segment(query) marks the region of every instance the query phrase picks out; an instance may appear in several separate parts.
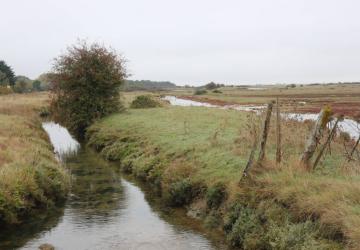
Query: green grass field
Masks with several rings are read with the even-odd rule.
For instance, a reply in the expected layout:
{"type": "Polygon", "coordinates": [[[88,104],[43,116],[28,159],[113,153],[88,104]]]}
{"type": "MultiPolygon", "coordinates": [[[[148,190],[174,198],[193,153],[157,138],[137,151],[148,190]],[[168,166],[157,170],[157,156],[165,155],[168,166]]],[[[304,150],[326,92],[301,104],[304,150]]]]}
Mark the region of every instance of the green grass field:
{"type": "Polygon", "coordinates": [[[232,244],[250,249],[258,249],[263,246],[238,241],[238,237],[252,238],[258,243],[278,229],[285,234],[280,237],[291,238],[295,235],[286,234],[282,230],[299,230],[307,223],[311,223],[312,227],[306,233],[309,238],[297,243],[287,243],[283,249],[302,247],[307,250],[306,245],[314,241],[320,249],[354,248],[360,244],[360,218],[358,205],[360,201],[360,187],[357,163],[349,163],[345,160],[341,140],[338,136],[332,146],[331,151],[321,163],[315,172],[306,172],[298,163],[307,136],[313,124],[308,122],[304,124],[292,121],[283,121],[283,162],[277,167],[275,163],[275,128],[271,127],[267,148],[267,157],[263,163],[253,168],[250,181],[238,184],[248,158],[253,138],[249,134],[248,124],[255,122],[260,125],[262,118],[245,112],[198,107],[166,107],[161,108],[133,110],[129,108],[125,113],[113,115],[93,125],[88,132],[89,145],[94,146],[106,158],[113,161],[120,161],[124,171],[130,172],[139,178],[160,185],[165,197],[170,195],[177,203],[183,203],[202,208],[206,222],[216,214],[226,224],[232,207],[236,204],[251,210],[251,214],[258,216],[267,204],[266,213],[273,210],[274,214],[264,215],[267,221],[261,227],[265,232],[254,233],[252,229],[241,231],[237,223],[233,222],[231,229],[227,234],[232,244]],[[216,213],[211,211],[205,201],[217,184],[225,187],[226,198],[216,213]],[[191,202],[183,195],[197,189],[191,202]],[[281,214],[281,220],[275,214],[281,214]],[[253,236],[246,235],[252,232],[253,236]]]}
{"type": "MultiPolygon", "coordinates": [[[[250,113],[224,109],[197,107],[174,107],[162,103],[162,107],[147,109],[128,109],[122,113],[114,114],[95,123],[87,130],[87,144],[97,149],[104,158],[118,163],[122,170],[146,182],[161,194],[165,202],[172,206],[186,206],[189,211],[195,211],[209,228],[223,231],[231,246],[247,249],[356,249],[360,244],[360,186],[359,165],[357,161],[348,162],[344,155],[343,137],[337,136],[331,145],[331,149],[314,172],[309,172],[300,167],[299,160],[307,137],[313,126],[312,122],[301,123],[282,119],[282,164],[275,164],[276,139],[274,118],[271,122],[265,160],[251,169],[249,177],[239,182],[248,159],[253,138],[248,129],[255,123],[259,134],[264,117],[250,113]]],[[[56,200],[64,197],[68,189],[68,174],[55,160],[48,138],[41,128],[38,112],[43,106],[47,106],[48,96],[44,94],[12,95],[0,96],[0,177],[0,221],[8,223],[18,223],[22,216],[36,207],[50,205],[56,200]]],[[[126,107],[141,93],[158,98],[158,93],[133,92],[122,95],[126,107]]]]}

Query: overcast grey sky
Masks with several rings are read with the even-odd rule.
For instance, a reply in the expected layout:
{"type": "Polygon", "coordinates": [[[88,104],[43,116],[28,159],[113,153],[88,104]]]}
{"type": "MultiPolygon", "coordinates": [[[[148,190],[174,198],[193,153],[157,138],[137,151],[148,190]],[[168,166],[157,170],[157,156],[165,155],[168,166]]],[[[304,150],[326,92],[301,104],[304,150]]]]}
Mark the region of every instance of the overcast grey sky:
{"type": "Polygon", "coordinates": [[[65,50],[67,46],[76,42],[78,38],[99,42],[111,46],[123,54],[128,60],[128,67],[133,79],[168,80],[180,84],[191,84],[198,85],[211,81],[233,84],[300,82],[299,83],[336,81],[360,81],[360,1],[356,0],[205,0],[63,0],[59,1],[43,0],[0,0],[0,58],[12,66],[16,73],[34,78],[51,68],[52,59],[65,50]]]}

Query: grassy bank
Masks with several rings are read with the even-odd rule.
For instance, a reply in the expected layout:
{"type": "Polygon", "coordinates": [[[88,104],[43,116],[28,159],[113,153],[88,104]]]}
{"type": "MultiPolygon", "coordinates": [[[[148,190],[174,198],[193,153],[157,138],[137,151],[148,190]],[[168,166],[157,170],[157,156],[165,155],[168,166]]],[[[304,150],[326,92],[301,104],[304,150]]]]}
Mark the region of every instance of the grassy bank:
{"type": "Polygon", "coordinates": [[[360,218],[358,205],[360,201],[360,185],[355,163],[345,164],[341,140],[338,137],[332,145],[331,154],[326,157],[314,173],[308,173],[301,169],[297,163],[307,135],[312,127],[312,123],[301,124],[293,121],[283,121],[283,163],[279,166],[275,166],[275,130],[271,127],[268,144],[266,161],[252,170],[250,179],[239,183],[243,168],[246,164],[252,142],[249,133],[249,124],[254,122],[258,123],[257,118],[251,114],[236,111],[204,108],[165,107],[145,110],[129,110],[125,113],[111,116],[93,125],[88,131],[88,143],[99,151],[106,159],[119,162],[122,170],[150,183],[162,196],[170,206],[186,206],[190,215],[201,219],[210,228],[224,231],[231,246],[249,249],[328,249],[357,248],[360,244],[360,218]]]}
{"type": "Polygon", "coordinates": [[[47,102],[47,94],[14,94],[12,95],[0,96],[0,195],[0,224],[7,224],[19,223],[24,215],[28,214],[35,208],[48,207],[54,204],[58,200],[64,198],[69,186],[69,182],[68,175],[55,159],[52,147],[46,134],[42,129],[38,114],[47,102]]]}

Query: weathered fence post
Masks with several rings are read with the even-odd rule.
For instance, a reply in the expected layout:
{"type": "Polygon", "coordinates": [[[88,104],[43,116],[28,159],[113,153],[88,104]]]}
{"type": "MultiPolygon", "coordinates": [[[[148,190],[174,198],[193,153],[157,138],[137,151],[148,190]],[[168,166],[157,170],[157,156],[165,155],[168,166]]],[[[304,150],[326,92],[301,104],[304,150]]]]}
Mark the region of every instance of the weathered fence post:
{"type": "Polygon", "coordinates": [[[255,125],[253,125],[253,133],[252,133],[254,138],[252,139],[254,140],[253,143],[251,151],[249,158],[249,159],[245,168],[244,169],[243,173],[242,178],[247,176],[248,174],[248,172],[253,163],[256,150],[258,143],[258,136],[256,130],[255,125]]]}
{"type": "Polygon", "coordinates": [[[310,167],[310,161],[315,151],[317,146],[319,143],[324,129],[329,120],[332,113],[330,108],[327,107],[322,109],[319,115],[314,128],[311,133],[311,135],[306,144],[305,149],[301,157],[301,164],[303,164],[308,170],[310,167]]]}
{"type": "Polygon", "coordinates": [[[343,116],[339,116],[336,120],[336,121],[333,127],[330,132],[326,141],[322,146],[318,155],[313,165],[312,169],[314,170],[319,162],[326,148],[330,143],[334,135],[337,128],[338,123],[343,120],[343,116]]]}
{"type": "Polygon", "coordinates": [[[267,140],[269,128],[270,126],[270,120],[272,112],[274,102],[273,101],[268,104],[266,116],[264,123],[262,136],[261,139],[259,155],[258,160],[259,162],[263,160],[265,157],[265,148],[267,140]]]}
{"type": "Polygon", "coordinates": [[[276,163],[278,163],[278,165],[281,161],[281,127],[280,120],[281,122],[280,113],[280,108],[279,99],[277,96],[276,103],[276,123],[277,121],[276,128],[276,137],[277,141],[276,141],[277,146],[276,151],[276,163]]]}

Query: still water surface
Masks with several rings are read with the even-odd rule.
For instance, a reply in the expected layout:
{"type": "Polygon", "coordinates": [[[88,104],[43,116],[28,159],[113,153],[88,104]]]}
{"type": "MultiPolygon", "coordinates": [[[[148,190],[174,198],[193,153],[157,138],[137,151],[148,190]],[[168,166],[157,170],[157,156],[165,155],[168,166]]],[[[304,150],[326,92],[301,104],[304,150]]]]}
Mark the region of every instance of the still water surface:
{"type": "MultiPolygon", "coordinates": [[[[225,248],[218,241],[214,242],[208,239],[197,222],[186,217],[183,211],[175,211],[161,208],[160,202],[147,191],[133,181],[125,179],[119,172],[118,168],[101,159],[98,155],[89,149],[82,148],[76,156],[67,160],[66,166],[71,172],[73,177],[72,190],[67,201],[61,208],[55,209],[48,214],[42,214],[34,216],[22,226],[14,229],[10,229],[0,234],[0,249],[37,249],[41,244],[48,243],[53,245],[57,249],[72,249],[76,250],[91,249],[132,249],[136,250],[145,249],[175,249],[221,249],[225,248]]],[[[51,134],[51,127],[59,133],[50,137],[55,149],[59,152],[69,152],[60,145],[75,145],[69,141],[65,142],[56,137],[62,137],[57,126],[52,125],[46,131],[51,134]]]]}

